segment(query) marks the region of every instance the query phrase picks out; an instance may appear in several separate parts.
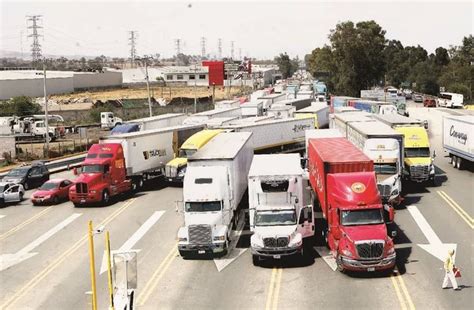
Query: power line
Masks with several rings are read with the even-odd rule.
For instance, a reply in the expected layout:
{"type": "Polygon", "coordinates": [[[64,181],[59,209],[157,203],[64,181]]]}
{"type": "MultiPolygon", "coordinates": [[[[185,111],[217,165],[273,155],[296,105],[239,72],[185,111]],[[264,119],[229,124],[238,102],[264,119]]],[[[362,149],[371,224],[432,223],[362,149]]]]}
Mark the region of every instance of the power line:
{"type": "Polygon", "coordinates": [[[138,36],[138,33],[139,32],[131,30],[133,31],[129,31],[129,44],[127,45],[130,45],[130,58],[131,66],[133,69],[135,61],[136,57],[136,40],[138,36]]]}
{"type": "Polygon", "coordinates": [[[206,39],[205,37],[201,37],[201,57],[203,60],[206,56],[206,39]]]}
{"type": "Polygon", "coordinates": [[[220,37],[218,40],[218,58],[219,60],[222,59],[222,40],[220,37]]]}
{"type": "Polygon", "coordinates": [[[40,26],[39,27],[38,23],[43,15],[32,15],[30,16],[26,16],[27,18],[27,27],[28,29],[32,29],[32,33],[27,36],[33,38],[33,40],[31,46],[31,54],[33,62],[38,62],[41,58],[42,53],[41,52],[41,46],[39,42],[39,38],[43,35],[39,34],[38,28],[39,29],[44,28],[40,26]],[[31,22],[31,26],[30,27],[29,22],[31,22]]]}

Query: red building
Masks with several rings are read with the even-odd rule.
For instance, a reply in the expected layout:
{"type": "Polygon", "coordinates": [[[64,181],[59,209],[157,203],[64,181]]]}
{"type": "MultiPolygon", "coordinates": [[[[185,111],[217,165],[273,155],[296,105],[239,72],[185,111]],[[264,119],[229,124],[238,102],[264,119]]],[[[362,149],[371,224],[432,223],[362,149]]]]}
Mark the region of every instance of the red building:
{"type": "Polygon", "coordinates": [[[224,62],[222,61],[203,61],[201,66],[207,66],[209,69],[209,85],[211,86],[213,85],[220,86],[224,85],[224,62]]]}

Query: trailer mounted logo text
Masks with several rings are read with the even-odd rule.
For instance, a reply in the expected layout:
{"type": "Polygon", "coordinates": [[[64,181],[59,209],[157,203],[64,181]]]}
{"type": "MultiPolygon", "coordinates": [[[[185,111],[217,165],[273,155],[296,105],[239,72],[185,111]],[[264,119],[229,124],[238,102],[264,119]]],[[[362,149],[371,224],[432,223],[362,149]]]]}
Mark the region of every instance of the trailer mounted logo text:
{"type": "Polygon", "coordinates": [[[458,142],[461,144],[466,145],[466,142],[468,138],[468,135],[465,133],[456,131],[454,128],[454,125],[452,125],[450,129],[450,136],[458,139],[458,142]]]}
{"type": "Polygon", "coordinates": [[[303,131],[311,129],[311,126],[309,125],[300,124],[298,125],[295,124],[292,130],[296,133],[297,132],[303,131]]]}
{"type": "Polygon", "coordinates": [[[143,153],[144,159],[147,160],[151,157],[155,157],[166,156],[166,149],[162,149],[160,150],[158,149],[153,149],[155,150],[143,151],[143,153]]]}

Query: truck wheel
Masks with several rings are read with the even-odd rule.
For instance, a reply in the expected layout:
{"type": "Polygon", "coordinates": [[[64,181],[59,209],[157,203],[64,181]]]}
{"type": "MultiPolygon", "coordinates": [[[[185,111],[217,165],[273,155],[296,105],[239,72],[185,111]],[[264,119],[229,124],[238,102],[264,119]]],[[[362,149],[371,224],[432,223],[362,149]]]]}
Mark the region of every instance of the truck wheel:
{"type": "Polygon", "coordinates": [[[106,205],[109,203],[110,198],[108,190],[104,190],[102,193],[102,202],[105,206],[106,205]]]}
{"type": "Polygon", "coordinates": [[[56,195],[53,199],[53,204],[55,205],[59,203],[59,200],[57,196],[56,195]]]}
{"type": "Polygon", "coordinates": [[[260,264],[260,259],[258,255],[252,255],[252,262],[254,266],[259,266],[260,264]]]}
{"type": "Polygon", "coordinates": [[[455,168],[456,168],[457,157],[454,155],[451,157],[451,163],[454,169],[455,168]]]}
{"type": "Polygon", "coordinates": [[[456,162],[456,168],[460,170],[463,168],[463,159],[461,157],[457,157],[456,162]]]}
{"type": "Polygon", "coordinates": [[[29,188],[28,182],[26,182],[23,184],[23,188],[26,190],[30,189],[29,188]]]}

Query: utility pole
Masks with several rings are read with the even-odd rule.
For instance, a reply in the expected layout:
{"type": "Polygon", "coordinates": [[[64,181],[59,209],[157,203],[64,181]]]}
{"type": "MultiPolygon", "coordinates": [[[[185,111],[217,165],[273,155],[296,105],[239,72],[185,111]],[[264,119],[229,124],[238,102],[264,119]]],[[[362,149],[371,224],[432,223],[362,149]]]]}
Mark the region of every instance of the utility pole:
{"type": "Polygon", "coordinates": [[[193,68],[194,74],[194,85],[193,89],[194,93],[194,114],[197,113],[197,102],[196,85],[196,81],[198,77],[197,70],[197,66],[195,62],[194,64],[194,70],[193,68]]]}
{"type": "Polygon", "coordinates": [[[218,40],[218,59],[221,60],[222,58],[222,40],[220,37],[218,40]]]}
{"type": "Polygon", "coordinates": [[[152,117],[153,115],[151,100],[150,87],[149,83],[148,66],[148,60],[153,58],[145,55],[141,60],[143,60],[145,64],[145,77],[147,88],[148,99],[149,111],[149,116],[152,117]]]}
{"type": "Polygon", "coordinates": [[[230,54],[232,61],[234,58],[234,41],[231,41],[231,56],[230,54]]]}
{"type": "Polygon", "coordinates": [[[33,63],[37,63],[40,60],[41,56],[41,46],[39,42],[39,37],[42,37],[41,36],[37,30],[43,28],[37,24],[41,20],[42,15],[30,15],[32,16],[27,16],[27,23],[31,22],[31,26],[26,27],[29,29],[32,29],[32,33],[28,35],[28,37],[32,37],[33,39],[31,46],[31,54],[33,63]]]}
{"type": "Polygon", "coordinates": [[[135,64],[136,56],[136,41],[138,36],[138,32],[133,30],[131,31],[129,31],[129,41],[128,45],[130,45],[130,57],[131,67],[133,68],[135,64]]]}
{"type": "Polygon", "coordinates": [[[203,60],[206,56],[206,39],[205,37],[201,37],[201,57],[203,60]]]}
{"type": "Polygon", "coordinates": [[[45,59],[43,59],[43,74],[44,94],[44,101],[45,117],[45,121],[46,137],[45,135],[46,143],[46,158],[49,158],[49,142],[50,138],[49,134],[48,105],[47,93],[46,82],[46,68],[45,59]]]}

